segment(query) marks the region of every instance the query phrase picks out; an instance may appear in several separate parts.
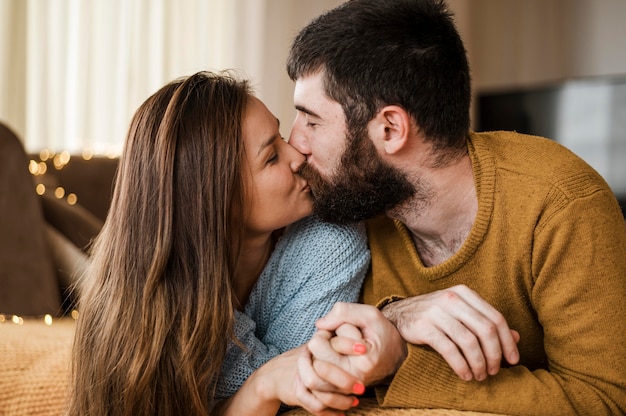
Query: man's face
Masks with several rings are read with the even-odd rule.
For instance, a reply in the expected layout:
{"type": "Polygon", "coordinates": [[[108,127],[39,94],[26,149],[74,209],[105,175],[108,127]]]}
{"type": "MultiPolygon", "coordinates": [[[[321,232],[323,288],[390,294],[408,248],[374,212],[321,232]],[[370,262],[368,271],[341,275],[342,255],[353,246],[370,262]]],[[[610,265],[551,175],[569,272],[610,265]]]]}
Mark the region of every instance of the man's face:
{"type": "Polygon", "coordinates": [[[355,131],[347,131],[344,113],[340,105],[326,96],[323,89],[322,75],[318,74],[298,79],[295,86],[294,101],[297,112],[289,142],[293,146],[307,157],[307,162],[300,172],[308,181],[314,195],[314,211],[324,220],[337,223],[346,223],[363,220],[385,212],[411,197],[416,192],[403,173],[384,162],[378,154],[368,135],[367,126],[355,131]]]}

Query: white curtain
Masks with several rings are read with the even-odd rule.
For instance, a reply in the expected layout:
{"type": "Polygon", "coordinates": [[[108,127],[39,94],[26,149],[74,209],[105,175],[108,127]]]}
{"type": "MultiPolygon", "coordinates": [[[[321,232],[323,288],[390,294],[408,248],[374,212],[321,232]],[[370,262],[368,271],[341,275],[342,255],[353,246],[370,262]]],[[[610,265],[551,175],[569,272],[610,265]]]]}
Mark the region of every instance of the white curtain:
{"type": "Polygon", "coordinates": [[[342,0],[308,2],[296,0],[0,0],[0,120],[14,129],[23,140],[27,151],[36,152],[45,148],[55,152],[66,151],[77,153],[87,150],[100,154],[118,154],[122,147],[128,124],[135,109],[152,93],[172,79],[201,70],[234,69],[252,81],[257,93],[281,119],[288,130],[292,118],[291,101],[292,86],[285,73],[284,62],[289,44],[297,31],[307,20],[327,9],[340,4],[342,0]]]}

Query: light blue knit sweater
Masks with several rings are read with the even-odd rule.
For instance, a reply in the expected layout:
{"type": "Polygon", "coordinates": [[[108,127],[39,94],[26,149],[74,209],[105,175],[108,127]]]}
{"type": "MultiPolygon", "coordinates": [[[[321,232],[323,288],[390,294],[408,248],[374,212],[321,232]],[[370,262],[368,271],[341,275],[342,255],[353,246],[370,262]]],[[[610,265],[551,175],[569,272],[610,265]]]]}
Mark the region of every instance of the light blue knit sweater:
{"type": "Polygon", "coordinates": [[[230,341],[218,385],[216,399],[232,396],[253,372],[268,360],[288,350],[299,346],[308,341],[314,332],[316,319],[325,315],[336,302],[357,302],[362,282],[370,263],[370,255],[364,225],[340,226],[322,222],[314,216],[310,216],[288,227],[276,247],[252,291],[244,313],[236,312],[235,335],[247,348],[243,350],[230,341]]]}

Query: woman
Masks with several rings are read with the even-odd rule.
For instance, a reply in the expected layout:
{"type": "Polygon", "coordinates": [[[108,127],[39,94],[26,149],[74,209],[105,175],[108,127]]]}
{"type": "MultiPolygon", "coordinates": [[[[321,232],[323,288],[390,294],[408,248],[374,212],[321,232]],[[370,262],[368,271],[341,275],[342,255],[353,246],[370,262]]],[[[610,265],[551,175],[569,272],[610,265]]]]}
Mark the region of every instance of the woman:
{"type": "MultiPolygon", "coordinates": [[[[168,84],[144,102],[132,120],[119,168],[108,218],[92,249],[92,265],[81,286],[80,312],[74,346],[73,383],[70,405],[70,415],[124,415],[209,414],[217,401],[235,393],[251,373],[272,358],[307,341],[314,331],[314,320],[324,315],[336,301],[355,301],[370,259],[363,228],[327,225],[309,216],[313,206],[307,182],[297,174],[305,158],[280,137],[278,121],[250,91],[247,84],[224,74],[200,73],[168,84]]],[[[275,413],[284,397],[269,397],[262,407],[269,413],[275,413]]],[[[238,404],[239,396],[224,403],[221,413],[238,404]]],[[[275,358],[272,363],[281,363],[294,352],[275,358]]],[[[292,382],[276,379],[270,383],[292,382]]]]}

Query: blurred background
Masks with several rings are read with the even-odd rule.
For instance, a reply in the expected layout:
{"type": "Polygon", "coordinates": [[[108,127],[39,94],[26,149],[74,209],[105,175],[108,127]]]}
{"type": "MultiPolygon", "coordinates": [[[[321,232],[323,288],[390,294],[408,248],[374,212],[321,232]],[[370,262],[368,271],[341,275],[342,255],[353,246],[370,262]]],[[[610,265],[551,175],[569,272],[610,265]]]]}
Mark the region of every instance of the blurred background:
{"type": "MultiPolygon", "coordinates": [[[[294,114],[292,103],[293,84],[285,73],[285,61],[290,43],[299,29],[313,17],[344,2],[337,0],[0,0],[0,120],[10,126],[22,140],[29,154],[48,148],[51,152],[87,153],[117,156],[121,150],[128,124],[135,109],[151,94],[171,79],[201,70],[233,69],[251,80],[257,94],[281,120],[283,136],[287,136],[294,114]]],[[[510,128],[537,134],[549,134],[571,147],[605,176],[611,185],[626,193],[626,168],[618,169],[626,159],[626,104],[622,77],[626,75],[626,0],[448,0],[470,57],[474,89],[473,124],[475,129],[510,128]],[[523,97],[523,93],[545,93],[546,88],[555,93],[545,103],[523,97]],[[537,127],[528,117],[550,115],[549,128],[537,127]],[[513,111],[510,123],[499,110],[513,111]],[[508,106],[496,100],[508,94],[508,106]],[[492,106],[489,115],[483,109],[492,106]]]]}

